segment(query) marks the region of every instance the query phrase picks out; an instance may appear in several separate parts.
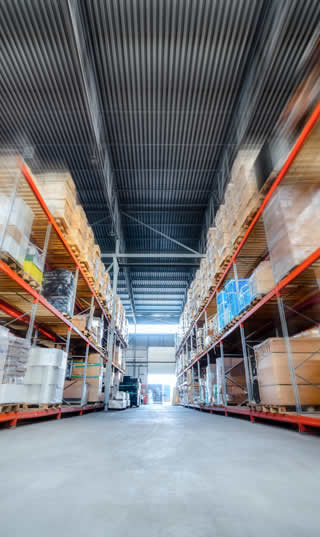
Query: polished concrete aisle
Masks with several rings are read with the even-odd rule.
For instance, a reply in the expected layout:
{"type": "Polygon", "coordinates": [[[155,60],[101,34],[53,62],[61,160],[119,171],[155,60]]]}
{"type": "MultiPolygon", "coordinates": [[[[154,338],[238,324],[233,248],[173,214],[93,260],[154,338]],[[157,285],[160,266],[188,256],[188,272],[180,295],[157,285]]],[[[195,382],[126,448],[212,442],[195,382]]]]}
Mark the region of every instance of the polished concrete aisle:
{"type": "Polygon", "coordinates": [[[319,505],[320,479],[320,438],[273,427],[177,407],[145,407],[121,412],[99,413],[52,422],[35,423],[15,430],[0,430],[0,534],[4,537],[261,537],[307,537],[319,535],[320,520],[319,505]]]}

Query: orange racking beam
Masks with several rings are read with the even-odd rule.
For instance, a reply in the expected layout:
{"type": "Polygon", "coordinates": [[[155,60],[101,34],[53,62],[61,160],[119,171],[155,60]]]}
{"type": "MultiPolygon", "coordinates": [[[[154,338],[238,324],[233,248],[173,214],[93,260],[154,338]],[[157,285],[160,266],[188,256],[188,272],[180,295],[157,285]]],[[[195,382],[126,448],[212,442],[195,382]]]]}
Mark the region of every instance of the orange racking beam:
{"type": "Polygon", "coordinates": [[[176,354],[179,354],[186,340],[189,336],[194,326],[200,318],[216,294],[236,259],[243,246],[245,243],[263,212],[275,190],[284,178],[304,144],[320,117],[320,101],[319,101],[312,113],[296,142],[287,159],[263,201],[260,207],[248,228],[244,236],[232,257],[227,267],[221,277],[214,290],[208,299],[206,303],[193,322],[187,333],[180,344],[176,354]]]}

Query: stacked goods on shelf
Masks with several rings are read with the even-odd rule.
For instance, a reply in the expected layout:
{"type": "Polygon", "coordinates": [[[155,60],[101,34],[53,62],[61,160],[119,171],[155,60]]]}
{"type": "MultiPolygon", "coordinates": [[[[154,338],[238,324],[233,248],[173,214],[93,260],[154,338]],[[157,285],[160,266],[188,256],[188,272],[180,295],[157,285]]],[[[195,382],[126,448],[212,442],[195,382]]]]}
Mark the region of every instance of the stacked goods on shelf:
{"type": "Polygon", "coordinates": [[[17,337],[12,334],[4,327],[0,326],[0,403],[24,403],[24,379],[27,367],[29,356],[30,344],[29,340],[17,337]]]}
{"type": "Polygon", "coordinates": [[[24,380],[25,389],[24,402],[27,404],[60,404],[62,400],[64,385],[66,371],[67,355],[64,351],[57,349],[51,349],[36,347],[32,347],[30,350],[27,369],[24,380]]]}
{"type": "MultiPolygon", "coordinates": [[[[86,386],[86,402],[99,402],[102,398],[102,392],[103,374],[102,359],[100,355],[96,353],[91,353],[88,357],[86,376],[85,382],[86,386]]],[[[84,361],[74,360],[73,363],[73,368],[71,380],[66,382],[64,388],[64,400],[71,402],[80,402],[81,397],[85,365],[84,361]]]]}
{"type": "Polygon", "coordinates": [[[77,314],[79,315],[74,315],[72,319],[72,324],[82,332],[84,333],[87,331],[89,316],[89,314],[77,314]]]}
{"type": "Polygon", "coordinates": [[[214,285],[214,279],[216,272],[216,257],[215,246],[216,228],[212,227],[208,229],[207,238],[207,249],[206,253],[207,265],[207,282],[208,292],[214,285]]]}
{"type": "Polygon", "coordinates": [[[31,233],[34,215],[31,209],[22,198],[18,196],[14,198],[13,205],[11,198],[0,194],[0,247],[1,255],[13,260],[22,268],[24,263],[31,233]]]}
{"type": "MultiPolygon", "coordinates": [[[[222,331],[225,326],[235,317],[240,313],[240,303],[239,296],[246,296],[243,292],[244,289],[248,290],[248,279],[242,278],[244,279],[238,279],[238,290],[237,287],[236,280],[232,279],[228,280],[223,290],[217,293],[217,299],[218,321],[219,331],[222,331]]],[[[246,306],[248,304],[243,304],[246,306]]]]}
{"type": "Polygon", "coordinates": [[[199,328],[196,332],[196,354],[199,354],[205,347],[205,331],[203,328],[199,328]]]}
{"type": "MultiPolygon", "coordinates": [[[[71,176],[68,172],[58,173],[47,173],[36,176],[36,184],[49,209],[64,233],[67,241],[78,258],[85,272],[95,291],[105,304],[110,312],[112,308],[112,292],[110,284],[110,278],[104,267],[101,257],[101,252],[99,246],[95,243],[92,229],[88,223],[84,210],[78,202],[76,188],[71,176]]],[[[124,314],[121,310],[120,314],[118,327],[122,326],[124,314]]]]}
{"type": "Polygon", "coordinates": [[[224,356],[224,363],[226,379],[227,404],[238,404],[243,402],[246,398],[246,382],[244,364],[243,358],[239,358],[224,356]]]}
{"type": "Polygon", "coordinates": [[[71,271],[63,269],[57,269],[45,271],[43,281],[42,294],[47,301],[59,311],[72,318],[73,312],[74,284],[74,277],[71,271]]]}
{"type": "Polygon", "coordinates": [[[104,332],[104,319],[101,317],[94,317],[92,320],[92,324],[91,329],[92,333],[92,337],[99,347],[102,347],[104,332]]]}
{"type": "Polygon", "coordinates": [[[256,149],[244,149],[239,151],[232,168],[231,177],[232,186],[230,198],[232,198],[229,206],[226,205],[227,214],[231,217],[230,227],[232,244],[235,244],[246,222],[256,211],[262,198],[258,192],[256,175],[254,165],[261,148],[256,149]]]}
{"type": "Polygon", "coordinates": [[[216,227],[215,240],[215,260],[217,272],[221,271],[225,261],[229,256],[231,252],[231,236],[230,229],[228,226],[228,209],[225,204],[221,204],[216,215],[215,222],[216,227]]]}
{"type": "Polygon", "coordinates": [[[217,403],[216,390],[216,364],[211,364],[206,367],[206,403],[210,405],[215,403],[216,401],[217,403]]]}
{"type": "MultiPolygon", "coordinates": [[[[285,342],[285,338],[269,338],[262,343],[254,347],[255,356],[257,364],[257,375],[259,386],[261,404],[265,405],[286,406],[291,406],[295,405],[295,400],[292,386],[285,342]]],[[[320,336],[315,337],[292,337],[289,339],[293,363],[296,370],[296,379],[301,405],[305,406],[310,405],[320,405],[320,336]]]]}
{"type": "Polygon", "coordinates": [[[320,190],[319,177],[314,184],[299,178],[295,181],[290,181],[290,184],[281,184],[273,195],[263,214],[266,236],[272,264],[275,281],[279,282],[291,269],[298,265],[318,248],[320,243],[320,190]]]}
{"type": "MultiPolygon", "coordinates": [[[[274,279],[273,275],[272,266],[270,260],[261,261],[250,277],[248,282],[249,292],[249,302],[252,302],[255,298],[268,293],[274,286],[274,279]]],[[[240,293],[240,308],[241,312],[244,308],[242,307],[243,301],[241,297],[241,291],[240,293]]]]}
{"type": "Polygon", "coordinates": [[[123,359],[122,348],[117,346],[116,348],[115,346],[114,359],[114,363],[117,367],[121,369],[123,364],[123,359]]]}
{"type": "Polygon", "coordinates": [[[23,267],[24,272],[29,275],[40,284],[41,284],[43,277],[43,257],[41,253],[37,247],[31,243],[29,243],[24,260],[23,267]]]}
{"type": "Polygon", "coordinates": [[[209,288],[210,288],[209,284],[208,269],[208,263],[207,258],[203,258],[201,261],[200,266],[200,297],[201,301],[204,301],[207,297],[209,293],[209,288]]]}
{"type": "Polygon", "coordinates": [[[51,213],[57,222],[62,228],[67,235],[72,227],[73,215],[76,209],[77,203],[76,188],[71,176],[68,172],[62,172],[58,173],[52,172],[48,172],[48,173],[36,175],[36,184],[41,195],[45,201],[51,213]]]}

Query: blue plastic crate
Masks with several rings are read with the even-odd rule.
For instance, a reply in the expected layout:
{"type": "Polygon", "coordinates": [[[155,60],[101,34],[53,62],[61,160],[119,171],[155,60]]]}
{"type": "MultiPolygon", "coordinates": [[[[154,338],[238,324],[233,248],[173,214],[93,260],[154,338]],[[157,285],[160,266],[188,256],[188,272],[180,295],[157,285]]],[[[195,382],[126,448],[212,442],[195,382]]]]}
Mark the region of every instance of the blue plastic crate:
{"type": "Polygon", "coordinates": [[[243,286],[240,292],[239,301],[239,312],[245,310],[250,303],[251,301],[251,296],[249,284],[245,285],[247,286],[243,286]]]}

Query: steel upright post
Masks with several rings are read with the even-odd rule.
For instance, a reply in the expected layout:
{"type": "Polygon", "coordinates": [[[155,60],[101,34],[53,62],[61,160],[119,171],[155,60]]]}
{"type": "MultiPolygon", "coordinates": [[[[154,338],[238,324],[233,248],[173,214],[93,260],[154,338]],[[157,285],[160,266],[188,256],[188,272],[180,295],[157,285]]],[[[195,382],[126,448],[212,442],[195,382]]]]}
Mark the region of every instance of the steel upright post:
{"type": "Polygon", "coordinates": [[[205,312],[205,338],[207,338],[208,334],[208,326],[207,315],[207,311],[206,308],[204,314],[205,312]]]}
{"type": "Polygon", "coordinates": [[[200,379],[200,364],[199,359],[197,363],[198,378],[198,382],[199,398],[199,402],[201,398],[200,379]]]}
{"type": "Polygon", "coordinates": [[[282,332],[285,342],[286,349],[289,368],[291,378],[292,386],[296,407],[297,413],[301,413],[302,409],[300,399],[299,392],[296,380],[295,368],[292,356],[291,348],[286,319],[282,298],[281,298],[280,294],[277,294],[277,301],[280,318],[282,332]]]}
{"type": "MultiPolygon", "coordinates": [[[[113,259],[113,286],[112,309],[111,322],[109,326],[108,340],[107,347],[107,360],[105,371],[105,391],[104,410],[108,411],[110,391],[110,384],[112,368],[113,337],[115,329],[115,319],[116,297],[119,268],[116,256],[113,259]]],[[[119,242],[117,239],[117,251],[119,242]]]]}
{"type": "Polygon", "coordinates": [[[191,370],[191,390],[192,404],[194,401],[194,369],[192,365],[191,370]]]}
{"type": "Polygon", "coordinates": [[[84,406],[85,402],[85,387],[87,371],[88,358],[89,352],[89,345],[87,342],[86,347],[85,359],[84,368],[84,372],[82,382],[81,402],[81,406],[84,406]]]}
{"type": "Polygon", "coordinates": [[[244,363],[245,371],[246,382],[248,397],[250,403],[253,399],[252,387],[250,375],[249,362],[245,337],[244,328],[243,324],[240,325],[240,330],[242,347],[244,363]]]}
{"type": "MultiPolygon", "coordinates": [[[[76,296],[77,286],[79,273],[79,269],[77,268],[75,272],[74,283],[74,287],[73,291],[72,302],[71,310],[74,314],[74,308],[76,296]]],[[[67,334],[67,338],[65,351],[68,355],[69,351],[71,338],[71,329],[69,326],[67,334]]]]}
{"type": "Polygon", "coordinates": [[[224,343],[220,342],[220,352],[222,367],[222,372],[223,388],[224,404],[226,407],[227,403],[227,396],[226,383],[225,372],[224,355],[223,344],[224,343]]]}

